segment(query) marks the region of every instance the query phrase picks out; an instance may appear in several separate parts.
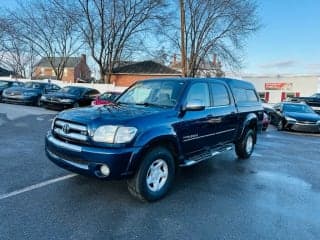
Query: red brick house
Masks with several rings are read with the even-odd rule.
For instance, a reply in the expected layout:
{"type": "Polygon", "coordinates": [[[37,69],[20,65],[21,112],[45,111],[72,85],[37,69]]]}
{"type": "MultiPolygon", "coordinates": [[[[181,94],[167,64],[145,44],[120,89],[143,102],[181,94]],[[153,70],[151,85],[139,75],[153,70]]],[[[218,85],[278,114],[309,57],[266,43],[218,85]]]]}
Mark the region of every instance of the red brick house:
{"type": "Polygon", "coordinates": [[[158,78],[181,77],[181,73],[177,71],[158,63],[151,61],[142,61],[144,62],[139,62],[119,67],[114,69],[111,78],[111,82],[117,86],[122,86],[126,87],[130,85],[139,80],[158,78]]]}
{"type": "MultiPolygon", "coordinates": [[[[91,77],[91,72],[86,62],[86,55],[81,55],[81,57],[69,57],[64,69],[62,80],[62,81],[72,83],[80,81],[89,81],[91,77]]],[[[34,70],[33,77],[37,79],[46,79],[44,78],[54,79],[56,78],[55,73],[49,61],[49,58],[42,58],[36,66],[34,70]]],[[[58,66],[62,61],[63,59],[59,57],[55,57],[57,58],[54,58],[54,66],[58,66]]]]}

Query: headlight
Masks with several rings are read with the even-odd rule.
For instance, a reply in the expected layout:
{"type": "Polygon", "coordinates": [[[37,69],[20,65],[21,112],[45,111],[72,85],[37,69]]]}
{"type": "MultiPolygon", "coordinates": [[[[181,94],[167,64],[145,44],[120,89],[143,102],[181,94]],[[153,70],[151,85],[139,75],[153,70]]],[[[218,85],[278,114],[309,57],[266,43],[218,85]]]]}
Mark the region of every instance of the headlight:
{"type": "Polygon", "coordinates": [[[318,120],[316,124],[319,125],[320,125],[320,120],[318,120]]]}
{"type": "Polygon", "coordinates": [[[286,116],[286,118],[285,116],[286,121],[291,122],[296,122],[296,119],[286,116]]]}
{"type": "Polygon", "coordinates": [[[36,93],[32,92],[23,92],[23,95],[26,96],[33,96],[38,95],[36,93]]]}
{"type": "Polygon", "coordinates": [[[45,96],[41,96],[41,100],[46,100],[47,98],[45,96]]]}
{"type": "Polygon", "coordinates": [[[136,134],[137,130],[135,127],[127,127],[121,126],[108,125],[104,126],[98,127],[94,134],[93,139],[93,140],[97,142],[114,143],[125,143],[129,142],[133,139],[136,134]]]}
{"type": "Polygon", "coordinates": [[[75,100],[69,99],[60,99],[60,102],[65,103],[71,103],[75,100]]]}

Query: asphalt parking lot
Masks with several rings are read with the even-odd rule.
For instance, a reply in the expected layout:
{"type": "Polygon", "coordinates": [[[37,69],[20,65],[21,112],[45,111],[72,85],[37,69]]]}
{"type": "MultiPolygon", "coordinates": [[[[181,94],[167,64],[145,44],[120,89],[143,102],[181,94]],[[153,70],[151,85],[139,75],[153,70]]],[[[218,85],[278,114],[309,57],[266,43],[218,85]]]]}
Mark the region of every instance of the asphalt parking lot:
{"type": "Polygon", "coordinates": [[[252,157],[246,161],[237,160],[233,151],[218,156],[211,160],[189,168],[182,169],[178,174],[173,188],[167,197],[155,203],[142,203],[130,196],[124,181],[107,182],[76,175],[57,167],[46,158],[44,151],[44,137],[56,112],[35,107],[0,104],[0,239],[217,239],[320,239],[320,136],[299,133],[279,132],[272,127],[265,132],[259,135],[259,141],[252,157]]]}

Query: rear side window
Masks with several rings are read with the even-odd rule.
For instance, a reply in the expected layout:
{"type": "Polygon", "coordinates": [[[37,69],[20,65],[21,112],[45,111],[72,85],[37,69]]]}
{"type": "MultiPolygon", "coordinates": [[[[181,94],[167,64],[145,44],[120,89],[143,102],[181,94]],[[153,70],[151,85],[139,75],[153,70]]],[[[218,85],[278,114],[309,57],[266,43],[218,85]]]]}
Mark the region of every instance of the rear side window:
{"type": "Polygon", "coordinates": [[[254,90],[252,89],[234,88],[233,87],[234,96],[236,101],[239,102],[258,102],[259,100],[254,90]]]}
{"type": "Polygon", "coordinates": [[[222,84],[216,83],[212,83],[214,84],[211,84],[213,99],[213,106],[222,106],[229,105],[230,103],[230,99],[227,88],[222,84]]]}
{"type": "Polygon", "coordinates": [[[201,101],[204,105],[206,107],[210,106],[210,98],[208,84],[204,83],[195,83],[190,87],[187,98],[187,102],[190,102],[195,100],[197,101],[201,101]]]}

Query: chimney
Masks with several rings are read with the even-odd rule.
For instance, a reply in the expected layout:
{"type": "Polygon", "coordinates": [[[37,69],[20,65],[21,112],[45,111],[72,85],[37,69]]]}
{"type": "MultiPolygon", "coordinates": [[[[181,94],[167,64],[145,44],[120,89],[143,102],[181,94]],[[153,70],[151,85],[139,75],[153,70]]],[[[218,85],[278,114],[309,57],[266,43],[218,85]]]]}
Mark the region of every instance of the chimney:
{"type": "Polygon", "coordinates": [[[85,64],[86,62],[86,56],[87,55],[83,54],[81,56],[81,62],[82,60],[85,64]]]}

